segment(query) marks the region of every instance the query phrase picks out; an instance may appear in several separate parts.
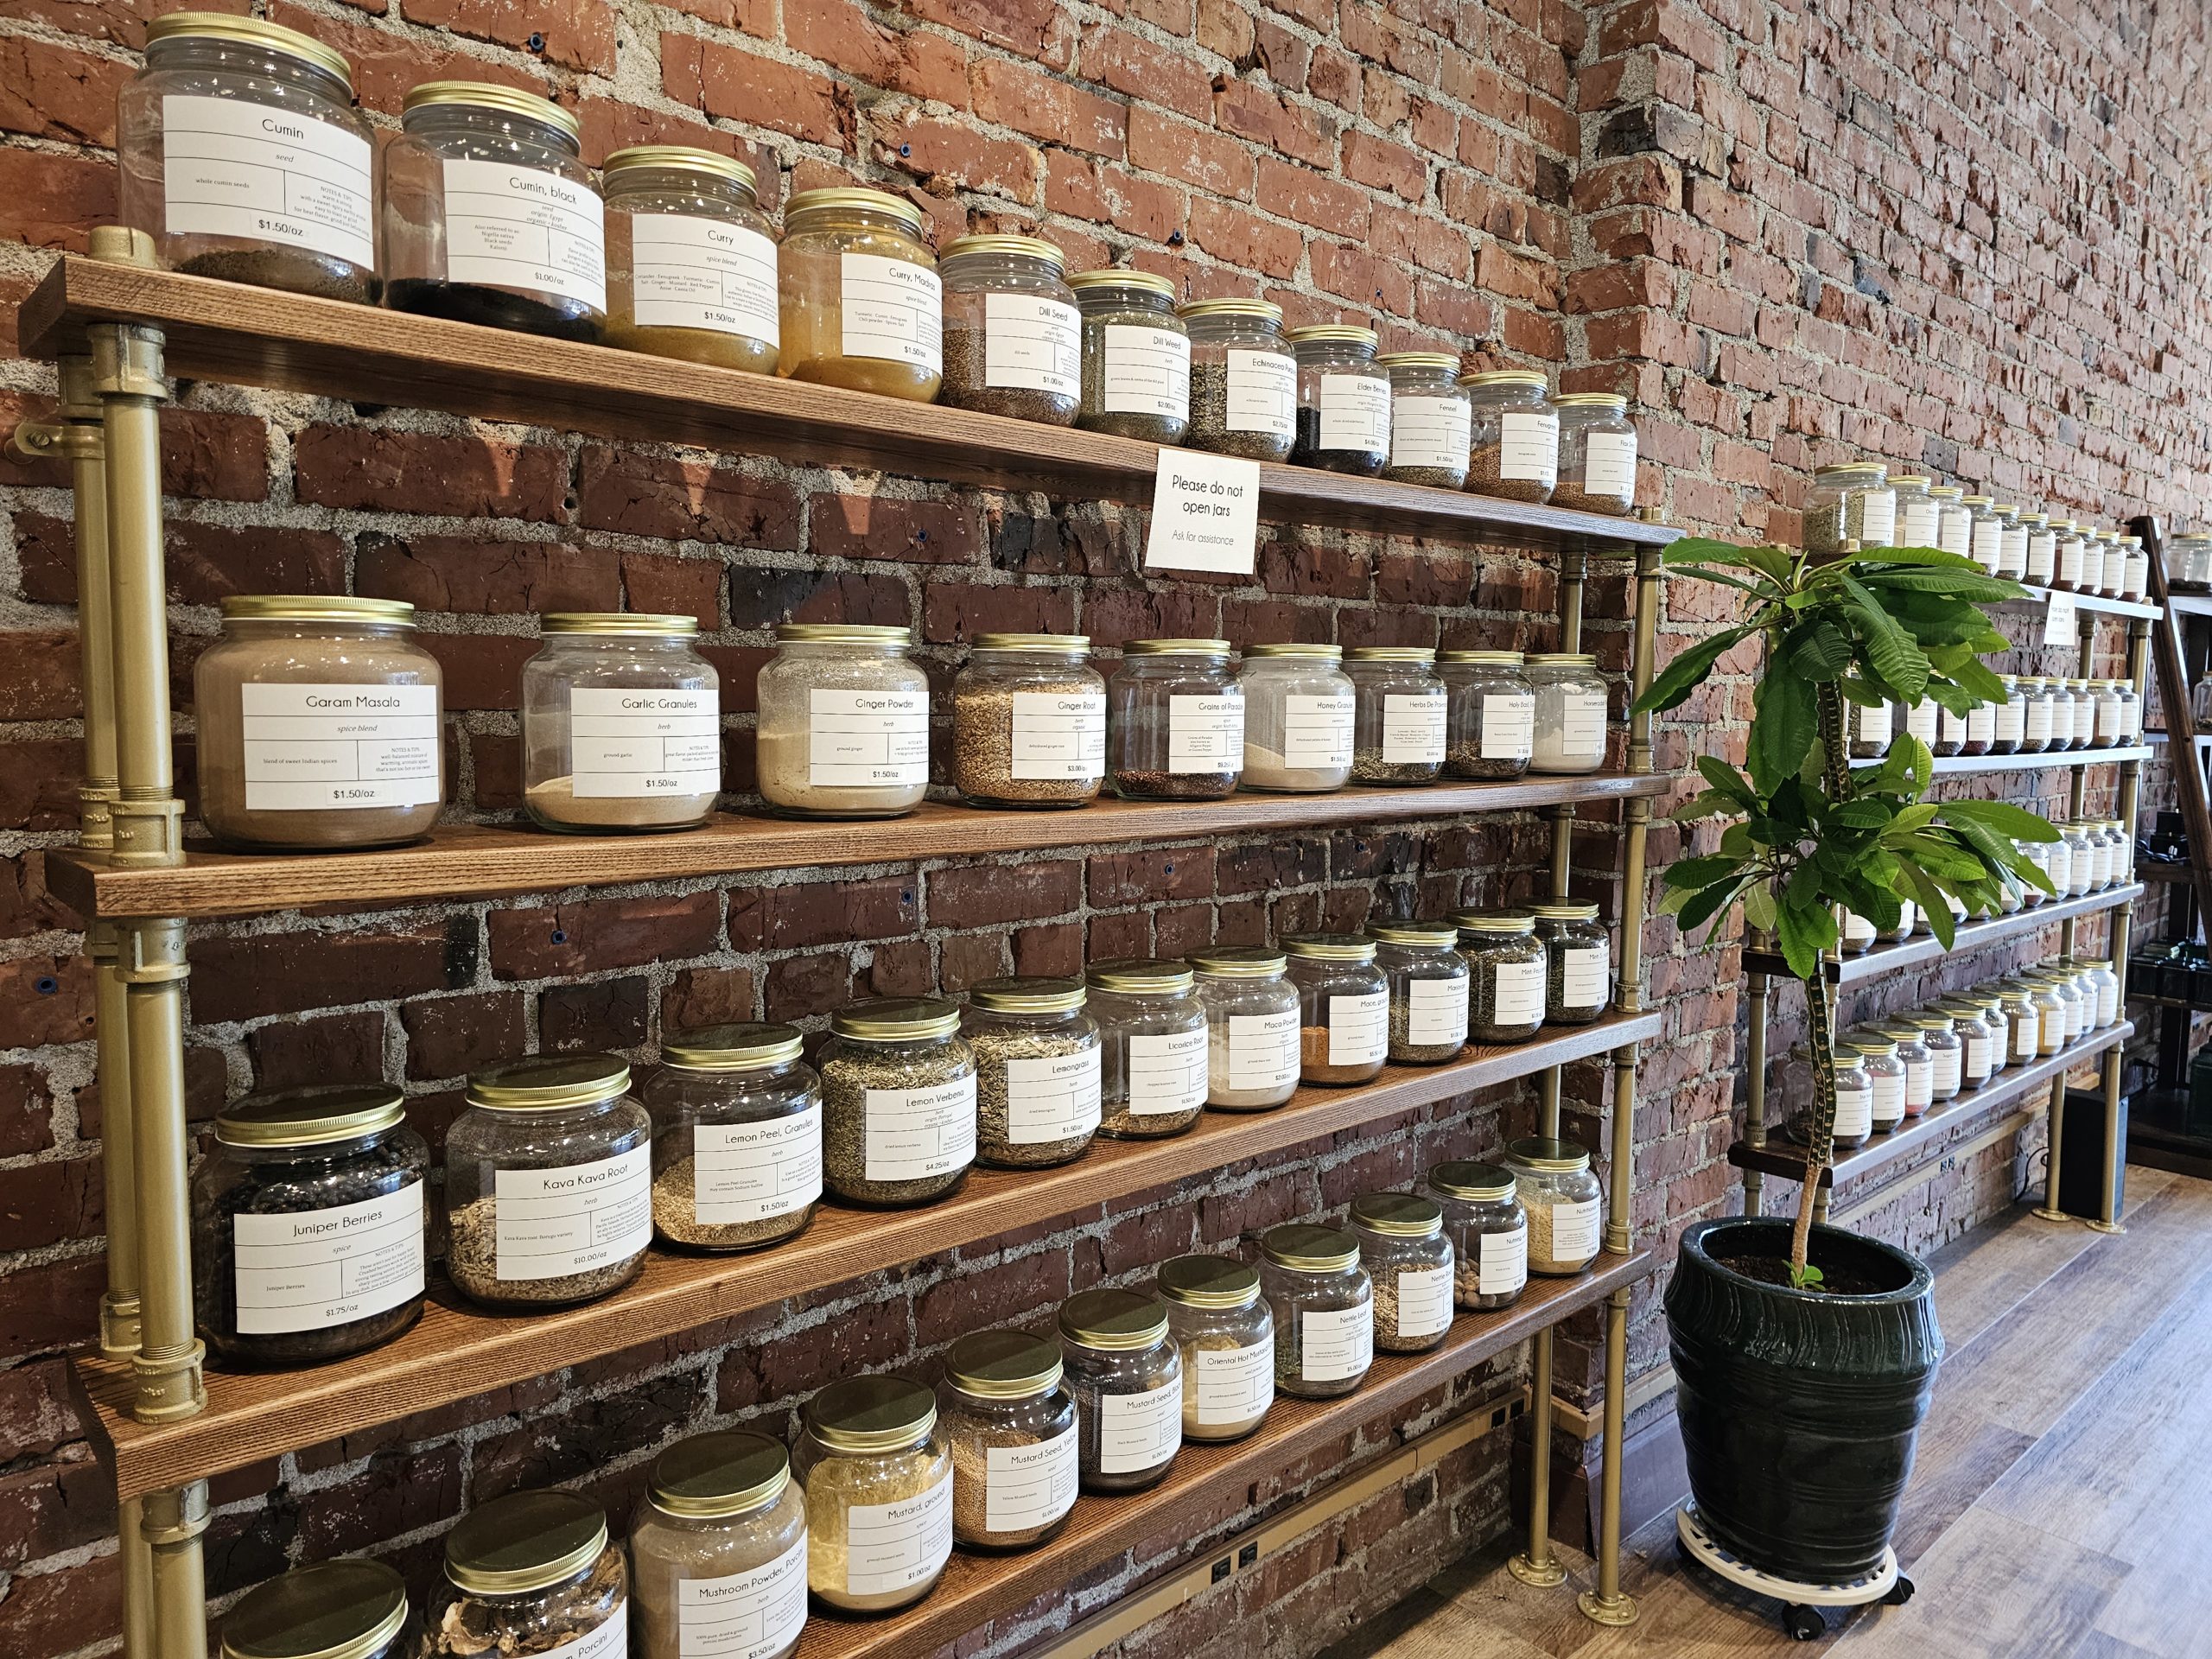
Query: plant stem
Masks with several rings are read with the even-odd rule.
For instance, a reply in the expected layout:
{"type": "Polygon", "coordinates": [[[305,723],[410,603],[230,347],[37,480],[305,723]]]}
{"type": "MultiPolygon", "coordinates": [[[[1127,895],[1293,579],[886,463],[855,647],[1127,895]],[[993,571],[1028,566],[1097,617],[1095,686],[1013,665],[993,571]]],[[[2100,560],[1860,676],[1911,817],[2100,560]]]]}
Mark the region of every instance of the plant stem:
{"type": "MultiPolygon", "coordinates": [[[[1801,1280],[1808,1263],[1810,1230],[1821,1175],[1833,1166],[1836,1091],[1833,1045],[1834,995],[1823,964],[1804,982],[1815,1094],[1808,1123],[1806,1168],[1792,1239],[1793,1278],[1801,1280]]],[[[1822,757],[1823,785],[1830,801],[1840,804],[1849,799],[1851,789],[1844,697],[1832,681],[1815,686],[1815,708],[1822,757]]]]}

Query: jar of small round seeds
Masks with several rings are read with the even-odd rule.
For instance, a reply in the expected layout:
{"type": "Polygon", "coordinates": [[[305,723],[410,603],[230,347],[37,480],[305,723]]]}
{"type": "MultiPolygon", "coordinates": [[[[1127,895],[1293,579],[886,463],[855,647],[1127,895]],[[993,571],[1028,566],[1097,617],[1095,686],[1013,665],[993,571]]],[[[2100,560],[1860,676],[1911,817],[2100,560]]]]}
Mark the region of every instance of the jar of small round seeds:
{"type": "Polygon", "coordinates": [[[1189,427],[1191,352],[1188,326],[1176,314],[1174,284],[1166,276],[1132,270],[1106,269],[1075,274],[1068,279],[1082,323],[1082,401],[1077,421],[1078,427],[1159,443],[1179,443],[1189,427]]]}
{"type": "Polygon", "coordinates": [[[1402,922],[1373,924],[1368,932],[1375,945],[1375,963],[1383,973],[1389,984],[1389,1060],[1395,1064],[1435,1064],[1456,1058],[1465,1045],[1469,1027],[1471,971],[1458,948],[1459,929],[1451,923],[1402,922]]]}
{"type": "Polygon", "coordinates": [[[1106,724],[1105,678],[1088,665],[1090,642],[1085,636],[990,632],[980,635],[953,686],[954,782],[971,804],[1055,809],[1087,804],[1097,797],[1105,778],[1106,724]]]}
{"type": "Polygon", "coordinates": [[[1471,388],[1471,445],[1466,486],[1478,493],[1504,499],[1541,504],[1550,501],[1559,474],[1560,421],[1547,396],[1547,378],[1540,371],[1491,370],[1462,376],[1462,384],[1471,388]]]}
{"type": "Polygon", "coordinates": [[[1471,969],[1470,1037],[1478,1043],[1509,1043],[1527,1040],[1535,1035],[1544,1024],[1550,949],[1535,936],[1535,916],[1524,910],[1463,911],[1452,918],[1460,932],[1460,950],[1471,969]]]}
{"type": "Polygon", "coordinates": [[[1471,414],[1468,389],[1459,384],[1459,358],[1454,353],[1410,351],[1382,354],[1375,361],[1390,378],[1390,450],[1382,475],[1395,481],[1458,490],[1465,484],[1471,448],[1471,414]]]}

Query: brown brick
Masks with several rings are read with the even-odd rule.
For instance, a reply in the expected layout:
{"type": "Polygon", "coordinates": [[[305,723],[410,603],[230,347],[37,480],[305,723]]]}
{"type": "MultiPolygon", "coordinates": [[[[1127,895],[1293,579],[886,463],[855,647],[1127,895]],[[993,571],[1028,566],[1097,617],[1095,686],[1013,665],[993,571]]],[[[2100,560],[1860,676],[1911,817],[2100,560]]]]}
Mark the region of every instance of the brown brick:
{"type": "Polygon", "coordinates": [[[487,917],[493,972],[499,978],[522,980],[598,972],[706,955],[714,950],[720,934],[721,894],[709,891],[674,897],[645,897],[577,901],[552,908],[496,909],[487,917]]]}
{"type": "Polygon", "coordinates": [[[399,1012],[408,1046],[406,1073],[410,1078],[429,1079],[460,1077],[495,1062],[521,1055],[526,1046],[526,1010],[521,992],[499,991],[414,1001],[402,1005],[399,1012]]]}
{"type": "Polygon", "coordinates": [[[671,1033],[720,1024],[748,1022],[755,1017],[756,976],[750,967],[684,969],[677,973],[662,998],[660,1019],[664,1040],[671,1033]]]}
{"type": "Polygon", "coordinates": [[[75,1042],[91,1037],[92,982],[89,958],[75,957],[35,957],[0,963],[0,1047],[33,1047],[47,1044],[75,1042]]]}
{"type": "Polygon", "coordinates": [[[580,465],[578,522],[588,529],[664,540],[697,541],[728,546],[787,550],[798,547],[798,497],[789,484],[756,478],[737,468],[591,446],[584,448],[580,465]]]}
{"type": "Polygon", "coordinates": [[[798,138],[837,149],[851,148],[850,104],[841,102],[837,87],[826,76],[779,60],[687,35],[664,33],[660,38],[663,88],[671,99],[711,116],[743,118],[798,138]]]}
{"type": "Polygon", "coordinates": [[[421,434],[364,427],[320,424],[308,427],[293,440],[296,489],[302,503],[333,507],[556,522],[567,516],[569,458],[563,450],[479,437],[421,434]]]}
{"type": "Polygon", "coordinates": [[[1215,875],[1216,852],[1211,845],[1094,855],[1088,861],[1089,903],[1102,907],[1202,899],[1212,894],[1215,875]]]}
{"type": "Polygon", "coordinates": [[[529,614],[563,610],[610,611],[622,608],[619,556],[608,550],[580,548],[556,542],[493,540],[466,537],[412,536],[404,538],[372,531],[362,535],[356,560],[355,590],[362,595],[404,601],[423,611],[494,614],[529,614]]]}
{"type": "Polygon", "coordinates": [[[948,564],[976,563],[984,543],[976,512],[963,505],[842,493],[813,498],[810,506],[809,538],[811,550],[820,556],[948,564]]]}
{"type": "Polygon", "coordinates": [[[615,66],[615,10],[603,0],[534,0],[527,6],[508,0],[409,0],[407,14],[410,22],[448,28],[461,35],[542,53],[545,59],[575,70],[611,76],[615,66]]]}
{"type": "MultiPolygon", "coordinates": [[[[0,1250],[26,1250],[99,1235],[103,1230],[104,1207],[100,1158],[93,1157],[20,1166],[0,1171],[0,1250]]],[[[0,1548],[4,1548],[4,1534],[0,1534],[0,1548]]]]}
{"type": "Polygon", "coordinates": [[[282,1020],[261,1027],[247,1039],[257,1090],[295,1088],[325,1082],[378,1081],[384,1077],[385,1014],[374,1010],[305,1020],[282,1020]]]}
{"type": "Polygon", "coordinates": [[[927,915],[931,926],[966,928],[1054,917],[1073,911],[1081,900],[1081,865],[1077,860],[1043,860],[1012,866],[979,866],[930,871],[926,879],[927,915]]]}
{"type": "Polygon", "coordinates": [[[479,951],[474,918],[461,913],[445,924],[424,922],[389,929],[287,932],[215,938],[194,943],[189,993],[191,1017],[206,1024],[459,988],[474,979],[479,951]]]}
{"type": "Polygon", "coordinates": [[[539,1047],[546,1052],[594,1052],[632,1047],[646,1040],[650,999],[648,981],[635,976],[548,988],[538,998],[539,1047]]]}
{"type": "Polygon", "coordinates": [[[826,572],[766,567],[733,568],[728,573],[730,626],[744,629],[768,628],[783,622],[844,622],[904,626],[911,620],[912,594],[904,575],[826,572]]]}

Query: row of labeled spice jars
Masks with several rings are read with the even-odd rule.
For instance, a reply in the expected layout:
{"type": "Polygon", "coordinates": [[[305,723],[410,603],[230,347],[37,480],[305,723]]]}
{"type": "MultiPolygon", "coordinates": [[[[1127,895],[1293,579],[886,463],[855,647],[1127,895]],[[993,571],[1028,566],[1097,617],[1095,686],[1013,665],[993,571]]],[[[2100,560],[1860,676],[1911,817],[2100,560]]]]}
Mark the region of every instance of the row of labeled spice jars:
{"type": "Polygon", "coordinates": [[[1851,704],[1849,721],[1851,753],[1855,759],[1873,759],[1887,754],[1899,729],[1919,740],[1936,756],[2030,753],[2126,744],[2139,740],[2141,700],[2129,680],[1999,675],[2006,696],[2002,702],[1978,702],[1962,715],[1926,698],[1916,704],[1851,704]]]}
{"type": "Polygon", "coordinates": [[[1545,1026],[1591,1024],[1606,1013],[1611,1003],[1610,936],[1593,904],[1560,899],[1522,907],[1459,912],[1452,919],[1471,976],[1469,1036],[1476,1043],[1518,1043],[1536,1036],[1545,1026]]]}

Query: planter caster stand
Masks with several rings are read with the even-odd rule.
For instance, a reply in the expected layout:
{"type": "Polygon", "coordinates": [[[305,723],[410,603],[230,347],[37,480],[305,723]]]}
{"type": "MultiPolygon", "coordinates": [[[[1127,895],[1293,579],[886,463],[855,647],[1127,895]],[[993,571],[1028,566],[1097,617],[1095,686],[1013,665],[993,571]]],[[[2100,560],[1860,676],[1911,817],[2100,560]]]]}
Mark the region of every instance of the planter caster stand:
{"type": "Polygon", "coordinates": [[[1893,1550],[1885,1548],[1881,1563],[1870,1575],[1843,1584],[1821,1584],[1788,1580],[1751,1567],[1733,1557],[1706,1533],[1693,1503],[1685,1503],[1677,1512],[1677,1534],[1683,1548],[1693,1559],[1724,1581],[1783,1602],[1782,1625],[1794,1641],[1815,1641],[1829,1633],[1825,1608],[1853,1607],[1876,1603],[1900,1605],[1910,1599],[1916,1589],[1911,1580],[1900,1572],[1893,1550]]]}

